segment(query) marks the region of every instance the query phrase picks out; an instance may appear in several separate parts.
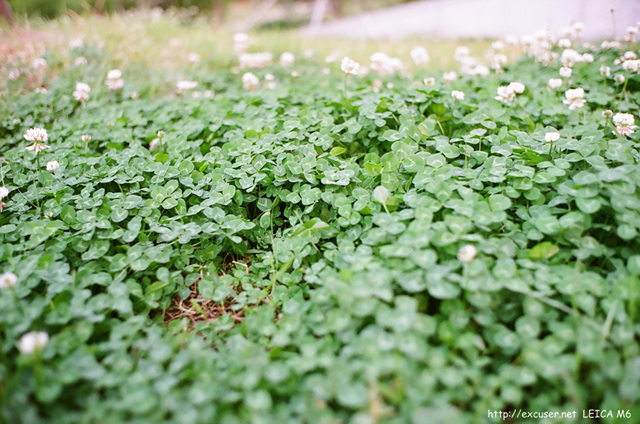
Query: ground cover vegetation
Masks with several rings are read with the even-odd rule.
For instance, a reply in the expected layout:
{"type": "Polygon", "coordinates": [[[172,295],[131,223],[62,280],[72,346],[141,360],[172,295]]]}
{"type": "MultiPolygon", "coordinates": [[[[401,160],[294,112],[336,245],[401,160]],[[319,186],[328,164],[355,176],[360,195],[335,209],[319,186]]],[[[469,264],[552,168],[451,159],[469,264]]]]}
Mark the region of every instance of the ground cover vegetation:
{"type": "MultiPolygon", "coordinates": [[[[311,49],[291,50],[243,35],[233,36],[235,51],[212,57],[206,47],[191,52],[186,38],[140,37],[135,45],[113,42],[152,24],[137,16],[44,25],[38,30],[3,29],[0,137],[0,410],[5,423],[279,422],[357,423],[490,422],[486,410],[567,411],[593,408],[623,410],[640,417],[639,283],[640,269],[640,147],[636,125],[640,87],[635,26],[629,29],[628,39],[594,44],[580,41],[581,26],[496,42],[478,60],[465,46],[449,51],[457,67],[434,64],[435,51],[406,48],[404,57],[342,44],[343,53],[311,49]],[[138,47],[153,52],[140,58],[138,47]]],[[[167,31],[176,17],[147,16],[167,31]]]]}

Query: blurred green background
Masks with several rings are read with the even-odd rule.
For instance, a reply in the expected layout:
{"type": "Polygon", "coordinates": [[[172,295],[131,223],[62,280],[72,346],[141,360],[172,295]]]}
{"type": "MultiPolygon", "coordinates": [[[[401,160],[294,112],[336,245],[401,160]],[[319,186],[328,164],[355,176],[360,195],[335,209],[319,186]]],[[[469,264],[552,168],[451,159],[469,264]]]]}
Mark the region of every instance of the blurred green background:
{"type": "MultiPolygon", "coordinates": [[[[69,9],[77,13],[112,13],[140,7],[187,8],[194,6],[204,13],[212,12],[219,13],[231,6],[240,6],[242,10],[257,8],[264,0],[8,0],[14,15],[31,17],[54,18],[63,14],[69,9]]],[[[347,15],[413,1],[414,0],[330,0],[330,7],[335,15],[347,15]]],[[[302,3],[312,4],[315,0],[278,0],[278,6],[283,7],[298,5],[302,3]]]]}

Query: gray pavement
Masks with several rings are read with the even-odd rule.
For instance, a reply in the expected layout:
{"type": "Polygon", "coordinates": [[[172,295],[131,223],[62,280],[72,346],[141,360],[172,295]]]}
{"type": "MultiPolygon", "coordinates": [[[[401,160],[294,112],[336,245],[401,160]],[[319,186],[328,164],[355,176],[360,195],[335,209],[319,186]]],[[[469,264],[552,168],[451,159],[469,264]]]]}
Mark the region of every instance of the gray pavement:
{"type": "Polygon", "coordinates": [[[325,23],[317,27],[304,29],[307,34],[320,37],[381,38],[389,38],[394,39],[420,35],[448,38],[475,38],[479,37],[500,38],[509,35],[522,36],[547,27],[556,31],[575,22],[583,22],[586,28],[583,38],[593,40],[625,36],[627,27],[636,24],[640,19],[640,0],[430,0],[415,2],[366,13],[325,23]]]}

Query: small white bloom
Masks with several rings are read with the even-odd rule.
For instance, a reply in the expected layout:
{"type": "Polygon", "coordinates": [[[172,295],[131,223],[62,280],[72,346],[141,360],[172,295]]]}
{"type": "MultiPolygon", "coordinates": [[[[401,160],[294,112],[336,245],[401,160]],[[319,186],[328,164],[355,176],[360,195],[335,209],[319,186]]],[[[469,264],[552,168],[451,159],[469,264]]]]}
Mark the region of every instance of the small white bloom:
{"type": "Polygon", "coordinates": [[[567,38],[560,38],[562,39],[558,40],[558,47],[563,48],[570,48],[572,44],[571,40],[567,38]]]}
{"type": "Polygon", "coordinates": [[[187,61],[192,64],[199,63],[201,59],[199,54],[195,53],[196,52],[192,52],[187,55],[187,61]]]}
{"type": "Polygon", "coordinates": [[[451,83],[457,79],[457,74],[455,71],[451,71],[443,74],[443,82],[449,84],[447,83],[451,83]]]}
{"type": "Polygon", "coordinates": [[[37,58],[33,60],[32,66],[38,70],[42,71],[43,70],[47,67],[47,63],[45,59],[41,58],[37,58]]]}
{"type": "Polygon", "coordinates": [[[345,56],[342,60],[341,65],[341,69],[344,73],[348,74],[357,75],[360,67],[359,63],[345,56]]]}
{"type": "Polygon", "coordinates": [[[621,74],[618,74],[614,76],[614,81],[619,84],[623,83],[625,80],[625,76],[621,74]]]}
{"type": "Polygon", "coordinates": [[[0,200],[1,200],[8,196],[10,192],[9,191],[6,187],[2,186],[0,186],[0,200]]]}
{"type": "Polygon", "coordinates": [[[60,167],[59,162],[56,160],[52,160],[54,161],[49,161],[46,166],[47,171],[54,171],[60,167]]]}
{"type": "Polygon", "coordinates": [[[188,90],[194,89],[198,84],[198,82],[194,81],[185,80],[181,80],[176,83],[176,88],[178,93],[181,93],[188,90]]]}
{"type": "Polygon", "coordinates": [[[87,134],[83,134],[81,137],[81,140],[86,143],[88,143],[92,139],[91,135],[87,134]]]}
{"type": "Polygon", "coordinates": [[[18,280],[16,275],[12,272],[6,272],[1,275],[0,276],[0,289],[12,287],[16,285],[17,281],[18,280]]]}
{"type": "Polygon", "coordinates": [[[638,72],[640,69],[640,60],[634,59],[630,59],[632,60],[627,60],[623,62],[622,67],[626,70],[632,72],[638,72]]]}
{"type": "Polygon", "coordinates": [[[514,100],[515,96],[516,93],[508,86],[500,86],[497,90],[497,95],[495,99],[503,103],[509,103],[514,100]]]}
{"type": "Polygon", "coordinates": [[[18,344],[18,348],[22,354],[27,355],[33,354],[37,350],[44,348],[48,342],[50,336],[45,332],[30,332],[23,335],[20,339],[18,344]]]}
{"type": "Polygon", "coordinates": [[[519,94],[523,93],[525,89],[525,85],[523,83],[517,82],[511,82],[509,85],[509,86],[515,93],[519,94]]]}
{"type": "Polygon", "coordinates": [[[466,245],[461,247],[458,251],[456,256],[459,261],[467,263],[472,261],[476,256],[477,252],[476,248],[472,245],[466,245]]]}
{"type": "Polygon", "coordinates": [[[420,46],[416,46],[410,51],[410,56],[416,66],[420,66],[428,63],[430,59],[427,51],[424,47],[420,46]]]}
{"type": "Polygon", "coordinates": [[[423,80],[424,84],[429,87],[433,87],[435,85],[436,81],[434,77],[428,77],[423,80]]]}
{"type": "Polygon", "coordinates": [[[260,52],[258,53],[243,53],[239,55],[239,62],[240,68],[263,68],[272,64],[273,59],[273,55],[268,52],[260,52]]]}
{"type": "Polygon", "coordinates": [[[560,137],[560,133],[556,132],[547,132],[544,138],[546,142],[551,143],[556,142],[560,137]]]}
{"type": "Polygon", "coordinates": [[[559,88],[562,84],[562,79],[558,78],[550,78],[548,82],[549,87],[553,89],[559,88]]]}
{"type": "Polygon", "coordinates": [[[299,75],[301,75],[299,71],[295,70],[291,72],[291,76],[294,78],[297,78],[301,76],[299,75]]]}
{"type": "Polygon", "coordinates": [[[575,89],[570,89],[565,92],[565,100],[562,102],[568,105],[570,110],[572,110],[583,107],[586,102],[584,98],[584,90],[581,88],[577,88],[575,89]]]}
{"type": "Polygon", "coordinates": [[[561,67],[559,73],[562,77],[568,78],[571,77],[572,73],[572,69],[568,67],[561,67]]]}
{"type": "Polygon", "coordinates": [[[611,74],[611,69],[609,66],[603,65],[600,68],[600,72],[603,77],[609,77],[611,74]]]}
{"type": "Polygon", "coordinates": [[[452,97],[457,100],[462,100],[466,97],[465,96],[464,92],[456,90],[452,90],[454,91],[451,91],[451,97],[452,97]]]}
{"type": "Polygon", "coordinates": [[[495,51],[500,51],[504,49],[504,44],[503,42],[498,40],[499,41],[493,41],[491,45],[492,49],[497,50],[495,51]]]}
{"type": "Polygon", "coordinates": [[[243,75],[242,80],[244,89],[248,91],[254,91],[258,88],[259,84],[259,78],[251,72],[248,72],[243,75]]]}
{"type": "Polygon", "coordinates": [[[245,33],[237,33],[233,35],[233,47],[234,53],[239,54],[244,53],[248,49],[250,42],[249,36],[245,33]]]}
{"type": "Polygon", "coordinates": [[[292,66],[295,62],[295,57],[293,53],[289,52],[285,52],[281,54],[279,61],[280,65],[284,67],[288,67],[292,66]]]}
{"type": "Polygon", "coordinates": [[[462,60],[470,55],[470,51],[468,47],[464,46],[457,46],[454,52],[454,57],[456,61],[462,61],[462,60]]]}
{"type": "Polygon", "coordinates": [[[623,136],[627,136],[633,133],[635,128],[638,128],[635,124],[635,119],[633,115],[628,113],[616,113],[613,117],[613,121],[619,134],[623,136]]]}
{"type": "Polygon", "coordinates": [[[50,148],[51,147],[43,143],[48,140],[48,133],[44,128],[40,128],[36,127],[28,130],[23,136],[26,140],[34,143],[33,145],[26,147],[27,150],[36,152],[36,154],[40,151],[44,149],[50,148]]]}
{"type": "Polygon", "coordinates": [[[108,72],[107,77],[106,85],[108,86],[109,90],[117,90],[121,89],[124,85],[124,81],[122,78],[122,72],[118,69],[113,69],[108,72]]]}
{"type": "Polygon", "coordinates": [[[83,56],[78,56],[74,61],[74,65],[79,66],[86,66],[88,63],[87,58],[83,56]]]}
{"type": "Polygon", "coordinates": [[[14,69],[9,72],[8,77],[9,80],[15,80],[19,78],[21,74],[21,73],[19,69],[14,69]]]}
{"type": "Polygon", "coordinates": [[[623,60],[633,60],[637,59],[637,56],[635,52],[631,51],[626,51],[623,56],[623,60]]]}
{"type": "Polygon", "coordinates": [[[585,53],[583,54],[582,55],[582,62],[587,63],[593,63],[595,59],[592,53],[585,53]]]}
{"type": "Polygon", "coordinates": [[[80,82],[76,84],[75,89],[73,93],[73,97],[78,101],[83,102],[89,99],[90,87],[88,84],[80,82]]]}
{"type": "Polygon", "coordinates": [[[275,76],[273,74],[269,73],[266,73],[264,77],[265,81],[273,81],[275,80],[275,76]]]}
{"type": "Polygon", "coordinates": [[[602,113],[603,118],[608,119],[612,118],[613,116],[613,112],[611,110],[607,109],[608,110],[604,110],[602,113]]]}

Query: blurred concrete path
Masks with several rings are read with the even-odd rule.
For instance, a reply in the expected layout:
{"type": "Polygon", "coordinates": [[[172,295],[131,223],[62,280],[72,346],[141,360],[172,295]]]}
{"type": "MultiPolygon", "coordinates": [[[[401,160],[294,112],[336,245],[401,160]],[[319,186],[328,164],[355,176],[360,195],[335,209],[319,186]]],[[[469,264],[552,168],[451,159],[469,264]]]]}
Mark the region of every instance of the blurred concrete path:
{"type": "Polygon", "coordinates": [[[316,28],[308,28],[304,31],[309,35],[329,37],[378,38],[402,38],[415,35],[431,35],[447,38],[472,38],[480,37],[497,38],[513,35],[519,36],[537,31],[546,27],[556,31],[563,27],[579,21],[587,25],[583,37],[590,40],[625,36],[627,27],[640,21],[640,0],[430,0],[415,2],[388,8],[326,23],[316,28]]]}

